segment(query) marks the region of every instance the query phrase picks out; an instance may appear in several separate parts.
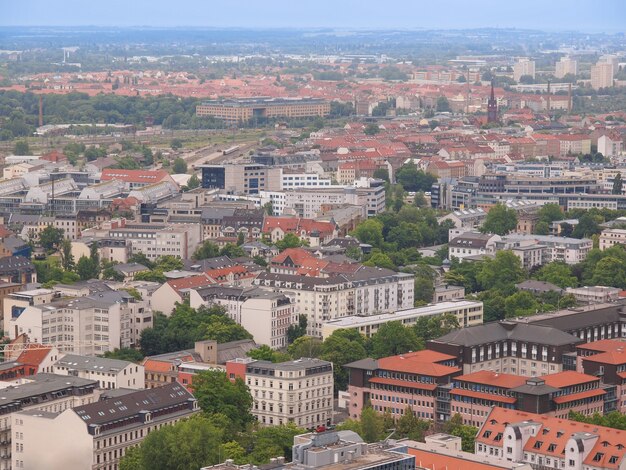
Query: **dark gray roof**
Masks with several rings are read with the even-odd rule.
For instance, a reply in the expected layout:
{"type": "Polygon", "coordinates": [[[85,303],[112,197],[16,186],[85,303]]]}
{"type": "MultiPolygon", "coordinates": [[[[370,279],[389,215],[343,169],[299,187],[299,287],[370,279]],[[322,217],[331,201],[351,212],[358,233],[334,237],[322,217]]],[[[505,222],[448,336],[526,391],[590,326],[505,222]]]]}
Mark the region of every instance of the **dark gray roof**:
{"type": "Polygon", "coordinates": [[[87,426],[94,425],[101,425],[130,418],[146,411],[154,411],[163,410],[181,404],[195,401],[193,395],[183,386],[177,383],[171,383],[161,387],[137,391],[136,392],[74,408],[74,412],[81,417],[87,426]]]}
{"type": "Polygon", "coordinates": [[[460,235],[449,242],[450,246],[472,248],[485,248],[490,239],[495,235],[491,234],[485,234],[473,232],[468,232],[460,235]]]}
{"type": "Polygon", "coordinates": [[[135,262],[131,263],[127,263],[114,265],[113,268],[114,270],[123,274],[130,273],[134,273],[144,271],[149,271],[148,267],[138,263],[135,262]]]}
{"type": "Polygon", "coordinates": [[[605,303],[587,306],[561,310],[554,312],[517,319],[518,322],[533,325],[548,327],[564,331],[571,331],[591,327],[602,324],[618,322],[624,319],[626,312],[622,303],[605,303]]]}
{"type": "Polygon", "coordinates": [[[183,260],[184,270],[197,271],[204,271],[212,269],[216,269],[225,267],[229,267],[235,265],[234,261],[227,256],[221,256],[217,257],[200,260],[196,260],[188,259],[183,260]]]}
{"type": "Polygon", "coordinates": [[[122,370],[133,363],[129,361],[100,357],[76,355],[72,354],[67,354],[57,361],[54,365],[57,367],[64,367],[68,369],[75,370],[92,371],[105,373],[118,372],[122,370]]]}
{"type": "Polygon", "coordinates": [[[560,391],[560,389],[547,385],[544,383],[534,385],[527,383],[526,384],[516,387],[510,390],[523,394],[542,396],[560,391]]]}
{"type": "MultiPolygon", "coordinates": [[[[94,389],[98,387],[98,382],[93,380],[80,378],[80,377],[41,373],[33,376],[29,377],[30,382],[0,389],[0,407],[4,407],[12,403],[20,406],[23,401],[35,397],[44,396],[57,391],[75,388],[87,388],[94,389]]],[[[30,402],[27,404],[31,405],[34,403],[30,402]]]]}
{"type": "Polygon", "coordinates": [[[16,271],[23,272],[34,272],[35,269],[33,264],[27,258],[20,256],[9,256],[7,257],[0,258],[0,273],[11,273],[16,271]]]}
{"type": "Polygon", "coordinates": [[[250,362],[247,366],[248,369],[257,367],[265,369],[282,370],[301,370],[318,367],[327,366],[331,364],[330,362],[315,358],[300,358],[300,359],[278,363],[273,363],[269,361],[259,360],[250,362]]]}
{"type": "Polygon", "coordinates": [[[486,324],[463,328],[453,331],[435,340],[435,342],[453,344],[468,347],[507,339],[556,346],[560,345],[575,344],[582,342],[579,338],[563,331],[550,327],[530,324],[511,322],[493,322],[486,324]]]}
{"type": "Polygon", "coordinates": [[[344,365],[343,367],[358,369],[367,370],[374,370],[378,369],[378,364],[377,360],[370,358],[366,358],[364,359],[358,360],[344,365]]]}

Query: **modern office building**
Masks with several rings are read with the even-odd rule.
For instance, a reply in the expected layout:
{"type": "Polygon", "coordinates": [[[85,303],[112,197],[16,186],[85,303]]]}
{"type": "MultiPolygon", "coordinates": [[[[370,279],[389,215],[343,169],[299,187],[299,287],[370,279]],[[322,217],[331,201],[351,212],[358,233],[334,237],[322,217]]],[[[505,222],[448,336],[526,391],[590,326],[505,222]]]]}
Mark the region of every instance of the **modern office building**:
{"type": "Polygon", "coordinates": [[[200,117],[211,116],[231,123],[246,122],[256,119],[289,118],[324,117],[330,113],[330,102],[322,99],[308,98],[275,98],[259,97],[257,98],[211,100],[205,101],[196,107],[196,115],[200,117]]]}

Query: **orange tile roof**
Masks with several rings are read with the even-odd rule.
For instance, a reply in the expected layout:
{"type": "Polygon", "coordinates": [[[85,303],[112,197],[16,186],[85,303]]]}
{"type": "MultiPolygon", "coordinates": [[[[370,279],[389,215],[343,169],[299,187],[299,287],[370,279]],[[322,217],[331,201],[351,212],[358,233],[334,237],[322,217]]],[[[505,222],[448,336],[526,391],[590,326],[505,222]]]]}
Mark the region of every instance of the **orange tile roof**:
{"type": "Polygon", "coordinates": [[[624,461],[626,444],[626,431],[547,416],[498,407],[494,407],[491,411],[477,435],[476,442],[499,447],[503,447],[503,441],[494,441],[497,435],[504,432],[506,425],[525,422],[534,422],[539,424],[541,428],[534,437],[530,437],[524,446],[525,451],[544,454],[561,458],[568,441],[573,434],[581,432],[591,433],[599,437],[587,454],[583,464],[601,468],[616,469],[620,467],[624,461]],[[601,462],[594,462],[593,459],[598,452],[605,453],[605,459],[601,462]],[[544,442],[538,450],[534,448],[536,441],[544,442]],[[610,456],[616,456],[616,463],[610,463],[610,456]],[[554,448],[550,452],[548,449],[550,444],[554,444],[554,448]],[[485,431],[490,431],[490,435],[485,438],[485,431]]]}
{"type": "Polygon", "coordinates": [[[577,349],[581,349],[593,351],[604,352],[624,350],[626,349],[626,341],[618,339],[603,339],[605,340],[600,340],[583,344],[577,346],[577,349]]]}
{"type": "Polygon", "coordinates": [[[583,360],[586,361],[596,362],[604,364],[610,364],[617,365],[626,363],[626,351],[610,351],[589,356],[584,357],[583,360]]]}
{"type": "Polygon", "coordinates": [[[163,373],[172,371],[172,365],[170,362],[166,362],[152,359],[146,359],[143,364],[145,371],[154,372],[161,372],[163,373]]]}
{"type": "Polygon", "coordinates": [[[542,377],[547,385],[557,388],[561,388],[581,384],[598,381],[600,379],[597,377],[582,373],[573,371],[563,371],[563,372],[547,375],[542,377]]]}
{"type": "Polygon", "coordinates": [[[451,374],[458,373],[461,369],[437,363],[453,359],[439,358],[435,355],[431,355],[432,351],[425,350],[412,353],[383,358],[378,360],[378,367],[385,370],[410,373],[436,377],[446,376],[451,374]]]}
{"type": "Polygon", "coordinates": [[[455,379],[460,381],[490,385],[507,389],[511,389],[525,384],[527,379],[526,377],[519,376],[511,374],[499,373],[487,370],[484,370],[455,377],[455,379]]]}
{"type": "Polygon", "coordinates": [[[215,283],[204,274],[192,276],[185,278],[170,280],[166,282],[180,295],[180,291],[184,289],[189,289],[193,288],[207,286],[215,283]]]}
{"type": "Polygon", "coordinates": [[[513,404],[517,401],[515,398],[494,394],[487,393],[455,388],[450,391],[450,395],[458,395],[467,397],[476,398],[498,402],[502,403],[513,404]]]}
{"type": "Polygon", "coordinates": [[[554,402],[558,404],[571,402],[576,400],[598,396],[603,396],[606,392],[601,389],[595,389],[573,394],[559,396],[554,398],[554,402]]]}
{"type": "Polygon", "coordinates": [[[408,381],[397,379],[386,378],[380,377],[374,377],[368,380],[371,383],[377,383],[398,386],[403,386],[408,388],[412,388],[426,390],[435,390],[438,386],[435,384],[429,384],[417,382],[408,381]]]}
{"type": "Polygon", "coordinates": [[[417,449],[408,447],[408,454],[415,456],[416,467],[432,470],[439,470],[443,469],[448,470],[502,470],[503,466],[496,466],[464,459],[460,457],[445,455],[440,453],[417,449]]]}
{"type": "Polygon", "coordinates": [[[24,350],[18,357],[15,361],[28,365],[39,366],[51,351],[53,347],[45,347],[40,345],[30,344],[28,349],[24,350]],[[34,349],[34,347],[41,348],[39,349],[34,349]]]}

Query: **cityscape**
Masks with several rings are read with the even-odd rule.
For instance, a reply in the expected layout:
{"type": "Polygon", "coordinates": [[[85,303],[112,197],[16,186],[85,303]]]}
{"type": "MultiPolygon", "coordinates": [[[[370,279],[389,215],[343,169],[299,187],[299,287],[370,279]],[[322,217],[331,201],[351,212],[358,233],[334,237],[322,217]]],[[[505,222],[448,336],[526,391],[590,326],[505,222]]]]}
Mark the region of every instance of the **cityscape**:
{"type": "Polygon", "coordinates": [[[626,29],[626,6],[620,0],[525,2],[443,0],[434,5],[403,0],[319,3],[187,0],[96,4],[26,0],[0,6],[0,470],[626,470],[626,29]]]}

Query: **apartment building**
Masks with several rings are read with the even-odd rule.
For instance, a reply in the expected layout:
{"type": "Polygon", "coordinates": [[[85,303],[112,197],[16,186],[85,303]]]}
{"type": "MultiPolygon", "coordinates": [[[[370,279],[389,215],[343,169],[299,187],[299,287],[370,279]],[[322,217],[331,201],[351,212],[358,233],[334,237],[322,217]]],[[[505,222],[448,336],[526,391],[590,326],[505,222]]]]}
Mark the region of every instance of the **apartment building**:
{"type": "MultiPolygon", "coordinates": [[[[0,399],[3,403],[0,407],[0,470],[8,470],[15,468],[30,468],[21,465],[21,460],[18,456],[22,456],[23,450],[17,451],[17,443],[21,444],[21,428],[14,422],[14,415],[18,412],[23,411],[41,414],[48,412],[58,412],[95,402],[98,398],[97,391],[98,385],[95,381],[74,377],[69,377],[50,374],[36,374],[25,379],[18,385],[11,385],[0,390],[0,399]]],[[[68,435],[61,433],[66,440],[68,435]]]]}
{"type": "Polygon", "coordinates": [[[59,375],[73,376],[96,381],[101,389],[145,389],[145,378],[144,367],[129,361],[120,360],[94,356],[86,356],[71,354],[67,354],[53,364],[53,373],[59,375]]]}
{"type": "Polygon", "coordinates": [[[535,61],[528,58],[521,58],[513,65],[513,79],[517,82],[519,82],[522,76],[531,76],[534,80],[535,76],[535,61]]]}
{"type": "Polygon", "coordinates": [[[293,191],[286,191],[285,196],[284,209],[292,209],[298,217],[311,218],[315,218],[324,206],[334,206],[353,205],[365,207],[365,216],[370,217],[374,216],[385,210],[385,195],[384,184],[375,184],[364,187],[331,187],[293,191]]]}
{"type": "Polygon", "coordinates": [[[569,57],[564,56],[556,63],[555,70],[555,78],[562,78],[569,74],[576,76],[578,72],[577,61],[569,57]]]}
{"type": "Polygon", "coordinates": [[[342,317],[338,319],[324,322],[322,326],[322,338],[327,338],[335,331],[343,329],[354,329],[366,337],[370,337],[377,332],[379,328],[387,323],[394,321],[400,322],[405,326],[412,326],[421,318],[449,314],[454,315],[461,327],[475,326],[483,324],[483,303],[479,301],[459,300],[452,300],[431,304],[421,307],[397,310],[393,313],[375,315],[375,314],[365,316],[357,315],[342,317]]]}
{"type": "Polygon", "coordinates": [[[139,445],[151,432],[200,412],[196,399],[180,384],[174,383],[158,388],[131,392],[70,409],[44,412],[25,411],[13,414],[12,422],[14,438],[12,442],[12,458],[15,468],[44,468],[52,470],[83,469],[110,470],[119,468],[119,462],[129,448],[139,445]]]}
{"type": "Polygon", "coordinates": [[[557,261],[572,265],[577,264],[585,260],[588,254],[594,246],[592,240],[587,238],[579,239],[567,237],[560,237],[549,235],[529,235],[514,233],[502,237],[500,241],[495,241],[495,250],[509,250],[518,251],[523,263],[528,263],[532,268],[532,265],[546,264],[553,261],[557,261]],[[524,250],[535,250],[527,255],[530,257],[526,260],[525,254],[520,252],[524,250]]]}
{"type": "Polygon", "coordinates": [[[613,86],[614,67],[612,63],[608,62],[598,62],[597,64],[591,66],[591,87],[597,90],[597,89],[611,87],[613,86]]]}
{"type": "Polygon", "coordinates": [[[475,440],[475,451],[478,456],[496,456],[515,462],[528,463],[534,468],[580,470],[601,470],[622,468],[626,454],[623,450],[626,445],[626,433],[618,430],[539,414],[495,407],[490,413],[479,431],[475,440]]]}
{"type": "Polygon", "coordinates": [[[287,331],[290,326],[297,323],[298,317],[296,309],[290,298],[283,294],[266,288],[254,287],[247,288],[224,286],[209,286],[191,290],[189,296],[191,308],[197,308],[201,306],[222,305],[226,310],[226,314],[250,333],[257,344],[266,345],[274,349],[279,349],[287,346],[287,331]]]}
{"type": "Polygon", "coordinates": [[[622,245],[626,244],[626,229],[619,229],[606,229],[601,232],[599,238],[599,246],[600,250],[604,250],[618,244],[622,245]]]}
{"type": "Polygon", "coordinates": [[[125,240],[130,247],[132,253],[144,253],[150,260],[154,260],[161,256],[168,255],[184,259],[190,258],[202,241],[202,229],[200,224],[154,224],[132,223],[122,220],[117,226],[113,226],[109,229],[104,228],[104,236],[117,240],[125,240]]]}
{"type": "Polygon", "coordinates": [[[131,347],[137,343],[143,329],[152,326],[152,313],[146,300],[138,301],[124,291],[108,291],[77,298],[59,298],[50,303],[28,306],[15,316],[11,315],[5,326],[11,339],[26,333],[32,342],[56,346],[61,352],[85,355],[95,355],[118,348],[131,347]]]}
{"type": "Polygon", "coordinates": [[[395,311],[412,307],[414,302],[414,280],[412,274],[398,273],[387,269],[362,266],[357,271],[340,274],[333,273],[325,277],[306,276],[291,274],[261,272],[254,281],[254,285],[267,287],[282,293],[289,297],[295,306],[296,312],[306,315],[308,319],[307,334],[318,337],[322,336],[323,324],[329,321],[352,315],[360,315],[364,316],[395,311]]]}
{"type": "Polygon", "coordinates": [[[448,256],[450,259],[454,257],[462,260],[466,258],[484,255],[489,255],[495,253],[496,243],[502,238],[498,235],[492,234],[485,234],[477,232],[466,232],[455,236],[449,241],[448,256]]]}
{"type": "Polygon", "coordinates": [[[231,379],[242,378],[248,387],[254,401],[252,413],[262,425],[277,425],[293,423],[300,427],[309,428],[331,425],[333,415],[333,363],[313,358],[305,358],[279,363],[272,363],[268,361],[259,361],[247,358],[227,362],[226,371],[231,379]]]}

